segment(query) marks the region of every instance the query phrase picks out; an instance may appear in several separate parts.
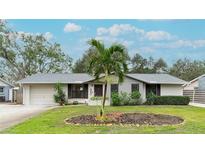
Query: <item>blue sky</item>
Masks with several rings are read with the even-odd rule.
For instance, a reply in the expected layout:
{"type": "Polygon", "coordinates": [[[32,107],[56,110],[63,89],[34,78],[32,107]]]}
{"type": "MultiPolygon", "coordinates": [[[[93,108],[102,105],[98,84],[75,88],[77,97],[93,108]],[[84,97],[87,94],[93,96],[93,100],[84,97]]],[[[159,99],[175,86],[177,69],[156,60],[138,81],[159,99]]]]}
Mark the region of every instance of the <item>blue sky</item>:
{"type": "Polygon", "coordinates": [[[128,51],[131,56],[139,52],[142,56],[147,57],[151,56],[155,58],[164,58],[168,64],[174,63],[177,59],[182,58],[196,59],[205,60],[205,20],[137,20],[132,20],[7,20],[10,27],[20,32],[27,33],[42,33],[46,35],[50,41],[55,41],[61,44],[63,51],[67,53],[75,60],[81,57],[85,50],[89,47],[86,43],[88,39],[93,38],[99,39],[104,41],[106,45],[110,45],[112,43],[118,42],[123,44],[127,47],[128,51]]]}

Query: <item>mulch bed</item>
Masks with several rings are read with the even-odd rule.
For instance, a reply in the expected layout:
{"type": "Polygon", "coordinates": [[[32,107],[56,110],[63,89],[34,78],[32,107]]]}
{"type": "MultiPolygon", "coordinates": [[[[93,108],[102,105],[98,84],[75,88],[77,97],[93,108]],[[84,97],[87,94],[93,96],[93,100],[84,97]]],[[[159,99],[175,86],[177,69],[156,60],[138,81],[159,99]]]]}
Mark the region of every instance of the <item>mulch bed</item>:
{"type": "Polygon", "coordinates": [[[98,118],[96,118],[96,115],[83,115],[75,117],[70,118],[65,120],[67,124],[75,124],[77,125],[82,124],[87,125],[91,124],[98,125],[110,125],[114,124],[121,125],[161,125],[174,125],[182,123],[184,121],[182,118],[175,116],[159,114],[145,113],[121,113],[117,112],[119,113],[113,113],[107,114],[105,115],[106,119],[107,120],[98,120],[98,118]]]}

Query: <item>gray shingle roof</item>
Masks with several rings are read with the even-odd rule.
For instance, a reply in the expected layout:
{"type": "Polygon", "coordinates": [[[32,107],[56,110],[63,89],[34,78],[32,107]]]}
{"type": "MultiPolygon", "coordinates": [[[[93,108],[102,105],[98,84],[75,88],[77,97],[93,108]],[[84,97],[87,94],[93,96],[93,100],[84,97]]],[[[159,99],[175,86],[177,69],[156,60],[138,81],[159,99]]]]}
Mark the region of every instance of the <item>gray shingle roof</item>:
{"type": "Polygon", "coordinates": [[[172,76],[168,74],[127,74],[127,76],[137,80],[142,81],[146,83],[155,84],[180,84],[182,85],[186,83],[187,82],[176,77],[172,76]]]}
{"type": "MultiPolygon", "coordinates": [[[[59,82],[64,83],[82,83],[94,80],[95,78],[88,74],[84,73],[63,73],[65,74],[57,73],[50,73],[46,74],[36,74],[28,77],[17,82],[18,83],[26,84],[27,83],[55,83],[59,82]]],[[[126,76],[131,78],[137,80],[147,83],[154,84],[181,84],[181,85],[186,83],[186,81],[180,79],[175,77],[168,74],[127,74],[126,76]]]]}
{"type": "Polygon", "coordinates": [[[83,83],[93,79],[95,78],[85,73],[54,73],[42,74],[38,73],[40,74],[36,74],[28,77],[17,82],[18,83],[58,83],[56,82],[65,83],[83,83]]]}

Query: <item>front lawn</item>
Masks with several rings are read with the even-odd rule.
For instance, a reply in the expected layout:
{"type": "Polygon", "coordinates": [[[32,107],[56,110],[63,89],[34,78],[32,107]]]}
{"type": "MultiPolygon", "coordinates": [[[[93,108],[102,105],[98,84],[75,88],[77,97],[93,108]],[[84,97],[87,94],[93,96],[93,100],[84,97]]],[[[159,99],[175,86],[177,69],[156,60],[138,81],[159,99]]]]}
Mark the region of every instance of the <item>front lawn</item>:
{"type": "Polygon", "coordinates": [[[126,112],[147,112],[161,114],[166,114],[179,116],[185,119],[185,121],[183,124],[172,126],[139,126],[141,127],[133,126],[123,126],[125,127],[115,125],[111,126],[94,126],[72,125],[68,125],[64,123],[64,119],[71,117],[84,114],[94,114],[99,112],[99,107],[83,106],[66,106],[64,107],[56,108],[41,114],[22,123],[13,127],[3,131],[2,133],[28,134],[55,134],[53,133],[62,134],[66,134],[101,133],[115,134],[118,133],[140,133],[151,134],[155,133],[158,134],[167,133],[171,134],[182,133],[205,133],[205,108],[194,107],[188,106],[134,106],[112,107],[106,107],[106,113],[115,111],[126,112]]]}

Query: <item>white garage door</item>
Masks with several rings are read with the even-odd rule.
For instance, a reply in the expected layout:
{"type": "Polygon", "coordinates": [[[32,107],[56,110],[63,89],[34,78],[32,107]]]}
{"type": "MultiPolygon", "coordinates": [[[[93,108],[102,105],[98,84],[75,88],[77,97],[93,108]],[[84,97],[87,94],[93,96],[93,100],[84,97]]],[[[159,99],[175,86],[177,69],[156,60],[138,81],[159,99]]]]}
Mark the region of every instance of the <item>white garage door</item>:
{"type": "Polygon", "coordinates": [[[53,104],[55,103],[53,97],[54,93],[55,93],[54,89],[54,85],[32,85],[30,88],[30,104],[35,105],[46,105],[53,104]]]}

